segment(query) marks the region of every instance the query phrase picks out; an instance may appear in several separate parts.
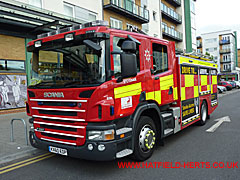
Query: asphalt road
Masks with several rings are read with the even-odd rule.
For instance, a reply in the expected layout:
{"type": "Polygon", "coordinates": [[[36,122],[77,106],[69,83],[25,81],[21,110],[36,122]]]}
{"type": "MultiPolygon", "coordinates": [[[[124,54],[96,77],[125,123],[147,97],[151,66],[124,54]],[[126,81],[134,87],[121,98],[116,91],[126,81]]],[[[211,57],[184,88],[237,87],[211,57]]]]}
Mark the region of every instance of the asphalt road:
{"type": "MultiPolygon", "coordinates": [[[[201,126],[193,125],[175,135],[166,138],[165,145],[164,147],[160,146],[158,147],[148,162],[178,162],[182,163],[193,162],[209,162],[212,167],[214,162],[222,163],[233,162],[237,163],[240,159],[240,92],[223,96],[219,100],[219,106],[216,111],[212,114],[210,120],[208,120],[205,126],[201,126]],[[217,122],[213,120],[229,115],[231,122],[225,122],[212,133],[207,132],[205,131],[217,122]]],[[[240,178],[240,161],[235,168],[200,168],[182,168],[163,168],[162,166],[159,168],[118,168],[118,162],[132,162],[129,158],[108,162],[98,162],[88,161],[66,157],[57,155],[16,169],[2,174],[0,174],[0,180],[32,179],[36,180],[41,179],[45,180],[50,179],[75,179],[89,179],[87,180],[96,179],[124,179],[122,180],[131,179],[162,179],[166,180],[173,179],[182,179],[186,180],[191,179],[207,179],[218,180],[233,179],[235,180],[240,178]]]]}

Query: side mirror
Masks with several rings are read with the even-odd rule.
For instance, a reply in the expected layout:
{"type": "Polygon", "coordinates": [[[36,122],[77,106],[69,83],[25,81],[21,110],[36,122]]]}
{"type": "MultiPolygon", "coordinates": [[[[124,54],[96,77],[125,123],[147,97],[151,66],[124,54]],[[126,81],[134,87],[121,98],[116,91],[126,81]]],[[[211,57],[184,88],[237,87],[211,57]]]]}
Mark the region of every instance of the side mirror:
{"type": "Polygon", "coordinates": [[[121,78],[135,77],[137,74],[137,67],[136,50],[136,42],[130,40],[126,40],[122,43],[121,48],[123,52],[123,53],[120,54],[121,68],[121,78]]]}
{"type": "Polygon", "coordinates": [[[136,55],[132,53],[126,53],[124,52],[120,54],[121,66],[121,76],[122,78],[135,77],[137,74],[137,66],[136,55]]]}
{"type": "Polygon", "coordinates": [[[122,43],[121,48],[124,52],[135,53],[136,51],[136,42],[130,40],[126,40],[122,43]]]}

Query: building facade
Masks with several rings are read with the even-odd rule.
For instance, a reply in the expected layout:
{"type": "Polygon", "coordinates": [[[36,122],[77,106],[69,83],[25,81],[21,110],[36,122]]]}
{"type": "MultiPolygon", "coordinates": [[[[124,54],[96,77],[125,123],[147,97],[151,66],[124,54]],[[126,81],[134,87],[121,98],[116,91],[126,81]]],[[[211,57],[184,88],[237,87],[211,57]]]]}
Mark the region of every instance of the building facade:
{"type": "Polygon", "coordinates": [[[110,27],[120,29],[126,30],[132,28],[136,28],[141,29],[142,24],[150,22],[149,21],[149,12],[147,8],[141,5],[141,0],[103,0],[103,19],[109,22],[110,26],[110,27]]]}
{"type": "Polygon", "coordinates": [[[238,55],[237,54],[237,36],[236,32],[229,30],[225,30],[227,31],[222,31],[207,33],[202,34],[200,37],[197,37],[197,51],[198,53],[207,54],[211,56],[212,56],[213,60],[217,62],[218,66],[218,72],[221,79],[238,79],[237,71],[236,73],[237,59],[238,55]]]}
{"type": "MultiPolygon", "coordinates": [[[[11,0],[0,1],[0,80],[0,110],[24,107],[27,96],[26,92],[27,84],[30,84],[31,64],[31,53],[26,52],[26,46],[28,42],[35,38],[39,34],[55,30],[58,28],[62,28],[76,24],[84,23],[98,19],[102,19],[102,1],[98,0],[91,1],[77,0],[65,0],[67,1],[59,0],[17,0],[19,1],[11,0]]],[[[44,64],[50,67],[50,64],[44,64]]]]}
{"type": "Polygon", "coordinates": [[[150,19],[149,23],[142,25],[142,30],[151,36],[165,39],[171,41],[175,41],[177,53],[185,52],[189,52],[196,51],[196,36],[195,13],[195,0],[158,0],[160,1],[152,0],[141,0],[142,4],[149,9],[149,19],[150,19]]]}

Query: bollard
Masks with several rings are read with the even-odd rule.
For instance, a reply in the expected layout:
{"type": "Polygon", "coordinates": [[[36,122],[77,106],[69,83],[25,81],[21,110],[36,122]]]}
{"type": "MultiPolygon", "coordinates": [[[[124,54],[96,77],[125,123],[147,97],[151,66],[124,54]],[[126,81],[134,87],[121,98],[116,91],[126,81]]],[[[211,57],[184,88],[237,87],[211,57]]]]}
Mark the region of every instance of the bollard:
{"type": "Polygon", "coordinates": [[[14,127],[13,129],[13,122],[16,121],[20,121],[24,124],[25,132],[26,143],[28,146],[28,137],[27,132],[28,134],[27,130],[27,126],[24,119],[12,119],[11,122],[11,142],[14,142],[14,138],[13,131],[14,127]]]}

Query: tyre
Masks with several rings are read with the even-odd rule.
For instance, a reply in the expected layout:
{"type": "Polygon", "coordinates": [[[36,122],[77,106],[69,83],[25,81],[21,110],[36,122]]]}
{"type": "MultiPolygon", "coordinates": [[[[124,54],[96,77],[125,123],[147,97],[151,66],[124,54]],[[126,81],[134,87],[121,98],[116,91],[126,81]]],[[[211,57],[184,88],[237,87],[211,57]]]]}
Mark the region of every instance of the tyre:
{"type": "Polygon", "coordinates": [[[208,114],[207,105],[205,101],[204,100],[201,106],[200,117],[199,125],[203,126],[204,124],[205,126],[206,121],[208,118],[208,114]]]}
{"type": "Polygon", "coordinates": [[[150,117],[146,116],[142,116],[139,120],[136,129],[136,133],[134,137],[134,151],[132,157],[135,160],[139,161],[143,161],[151,157],[155,148],[156,141],[157,135],[156,126],[154,122],[150,117]]]}

